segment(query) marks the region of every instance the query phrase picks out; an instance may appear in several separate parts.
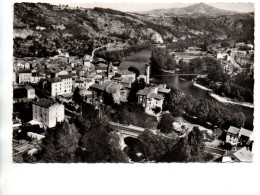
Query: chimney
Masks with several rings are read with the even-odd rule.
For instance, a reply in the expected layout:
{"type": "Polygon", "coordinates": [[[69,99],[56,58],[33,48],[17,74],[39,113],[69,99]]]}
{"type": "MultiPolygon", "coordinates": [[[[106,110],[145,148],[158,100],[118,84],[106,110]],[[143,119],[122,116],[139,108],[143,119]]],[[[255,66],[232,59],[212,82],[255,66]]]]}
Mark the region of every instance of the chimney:
{"type": "Polygon", "coordinates": [[[145,65],[146,69],[146,83],[149,84],[150,82],[149,83],[150,77],[150,64],[147,64],[145,65]]]}

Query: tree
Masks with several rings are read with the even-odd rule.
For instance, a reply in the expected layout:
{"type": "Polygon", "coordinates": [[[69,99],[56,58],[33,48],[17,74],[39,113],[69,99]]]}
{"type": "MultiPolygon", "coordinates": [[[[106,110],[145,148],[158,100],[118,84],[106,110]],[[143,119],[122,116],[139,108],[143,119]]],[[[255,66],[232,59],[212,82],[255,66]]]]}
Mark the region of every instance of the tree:
{"type": "Polygon", "coordinates": [[[158,124],[157,129],[158,129],[162,132],[166,134],[167,134],[171,133],[174,129],[173,128],[173,124],[174,120],[173,116],[169,113],[164,113],[161,117],[161,118],[158,124]]]}
{"type": "Polygon", "coordinates": [[[174,147],[165,154],[162,159],[162,162],[189,162],[191,157],[190,152],[191,151],[190,147],[188,143],[187,137],[181,137],[174,146],[174,147]]]}
{"type": "Polygon", "coordinates": [[[73,97],[72,98],[75,103],[80,104],[84,101],[83,100],[79,92],[80,92],[80,91],[78,87],[76,87],[75,91],[74,89],[73,97]]]}
{"type": "Polygon", "coordinates": [[[61,123],[57,123],[56,127],[47,129],[45,136],[45,138],[43,139],[41,144],[42,150],[39,158],[40,162],[64,162],[62,163],[69,162],[75,162],[76,156],[76,151],[78,147],[79,137],[78,131],[77,130],[73,124],[69,124],[69,123],[65,121],[61,123]]]}
{"type": "Polygon", "coordinates": [[[120,148],[118,135],[114,132],[109,132],[107,131],[107,127],[101,124],[101,125],[97,126],[89,131],[84,135],[81,138],[80,143],[80,147],[77,153],[79,157],[79,161],[82,162],[127,162],[127,158],[120,148]]]}
{"type": "Polygon", "coordinates": [[[140,74],[140,72],[138,68],[134,66],[131,66],[127,69],[130,71],[135,73],[136,75],[137,78],[140,74]]]}
{"type": "Polygon", "coordinates": [[[159,162],[164,162],[162,161],[165,155],[166,154],[170,152],[176,142],[176,139],[174,138],[167,138],[159,135],[155,135],[155,134],[148,130],[145,130],[142,134],[138,136],[138,140],[139,138],[142,142],[144,147],[144,160],[147,162],[152,162],[150,161],[159,162]]]}
{"type": "Polygon", "coordinates": [[[112,94],[105,91],[104,90],[103,96],[104,104],[106,105],[113,106],[115,102],[114,103],[114,99],[112,95],[112,94]]]}
{"type": "Polygon", "coordinates": [[[243,112],[237,112],[239,113],[235,113],[232,118],[231,121],[232,125],[233,125],[239,128],[244,126],[244,124],[246,120],[246,118],[243,112]]]}
{"type": "Polygon", "coordinates": [[[188,143],[190,147],[190,150],[191,160],[196,162],[203,161],[204,161],[204,154],[205,144],[203,139],[203,135],[202,133],[197,126],[194,126],[192,131],[188,134],[188,143]]]}

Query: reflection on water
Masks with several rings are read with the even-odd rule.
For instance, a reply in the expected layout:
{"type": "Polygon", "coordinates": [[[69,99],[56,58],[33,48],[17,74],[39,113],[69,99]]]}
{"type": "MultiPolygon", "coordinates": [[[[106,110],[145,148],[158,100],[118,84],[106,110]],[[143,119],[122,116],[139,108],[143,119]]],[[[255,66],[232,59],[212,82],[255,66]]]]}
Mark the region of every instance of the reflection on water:
{"type": "MultiPolygon", "coordinates": [[[[176,88],[184,92],[185,94],[193,96],[194,98],[201,99],[206,99],[210,100],[217,101],[208,94],[208,92],[199,88],[194,86],[190,80],[190,78],[183,76],[180,77],[185,78],[185,80],[180,79],[178,75],[173,75],[169,76],[164,75],[166,76],[158,76],[154,78],[159,81],[165,83],[169,86],[176,88]]],[[[253,122],[253,113],[254,109],[242,106],[229,104],[221,103],[223,105],[228,109],[230,110],[231,114],[233,114],[237,112],[242,112],[245,114],[246,118],[246,122],[249,127],[252,126],[253,122]]]]}

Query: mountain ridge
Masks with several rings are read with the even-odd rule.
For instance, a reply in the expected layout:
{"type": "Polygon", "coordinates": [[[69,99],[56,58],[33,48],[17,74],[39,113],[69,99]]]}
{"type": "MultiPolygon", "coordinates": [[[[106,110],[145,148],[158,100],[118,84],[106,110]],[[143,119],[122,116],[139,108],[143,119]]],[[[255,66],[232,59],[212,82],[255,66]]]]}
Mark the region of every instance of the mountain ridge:
{"type": "Polygon", "coordinates": [[[151,15],[169,14],[181,16],[188,15],[188,16],[195,15],[209,15],[213,16],[226,15],[230,15],[239,13],[239,12],[224,10],[209,5],[204,3],[197,3],[199,4],[195,4],[184,7],[178,8],[159,9],[152,10],[140,12],[137,13],[144,14],[153,14],[151,15]]]}

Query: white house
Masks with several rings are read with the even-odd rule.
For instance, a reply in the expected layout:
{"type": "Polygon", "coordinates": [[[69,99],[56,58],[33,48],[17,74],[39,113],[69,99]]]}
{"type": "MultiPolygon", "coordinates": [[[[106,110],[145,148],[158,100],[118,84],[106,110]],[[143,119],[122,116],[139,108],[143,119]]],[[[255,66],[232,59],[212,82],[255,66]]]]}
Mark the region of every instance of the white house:
{"type": "Polygon", "coordinates": [[[138,99],[138,103],[139,103],[145,108],[145,112],[148,114],[153,115],[159,114],[157,113],[155,113],[153,109],[158,108],[160,108],[160,112],[158,113],[161,113],[163,103],[164,99],[164,97],[158,93],[158,87],[146,87],[142,90],[139,90],[137,93],[138,99]]]}
{"type": "Polygon", "coordinates": [[[37,72],[32,72],[31,81],[31,83],[38,83],[40,80],[45,78],[45,76],[41,75],[37,72]]]}
{"type": "Polygon", "coordinates": [[[48,90],[50,93],[52,97],[57,97],[55,96],[62,95],[72,93],[72,77],[69,75],[60,75],[59,77],[55,78],[51,78],[47,80],[48,82],[48,90]]]}
{"type": "Polygon", "coordinates": [[[30,83],[31,81],[32,74],[31,70],[22,70],[18,72],[20,73],[18,75],[19,79],[19,84],[30,83]]]}
{"type": "Polygon", "coordinates": [[[231,126],[230,126],[227,132],[226,138],[226,142],[232,144],[232,145],[236,145],[239,141],[239,135],[238,137],[239,130],[238,128],[231,126]]]}
{"type": "Polygon", "coordinates": [[[50,128],[55,127],[57,122],[61,122],[63,121],[65,116],[64,111],[64,105],[50,101],[46,99],[45,99],[33,103],[33,120],[40,122],[44,124],[48,127],[50,128]]]}
{"type": "Polygon", "coordinates": [[[230,126],[227,132],[226,138],[226,142],[231,144],[233,145],[237,145],[239,143],[243,145],[250,145],[254,140],[254,138],[253,131],[248,130],[242,127],[241,128],[241,129],[231,126],[230,126]]]}

